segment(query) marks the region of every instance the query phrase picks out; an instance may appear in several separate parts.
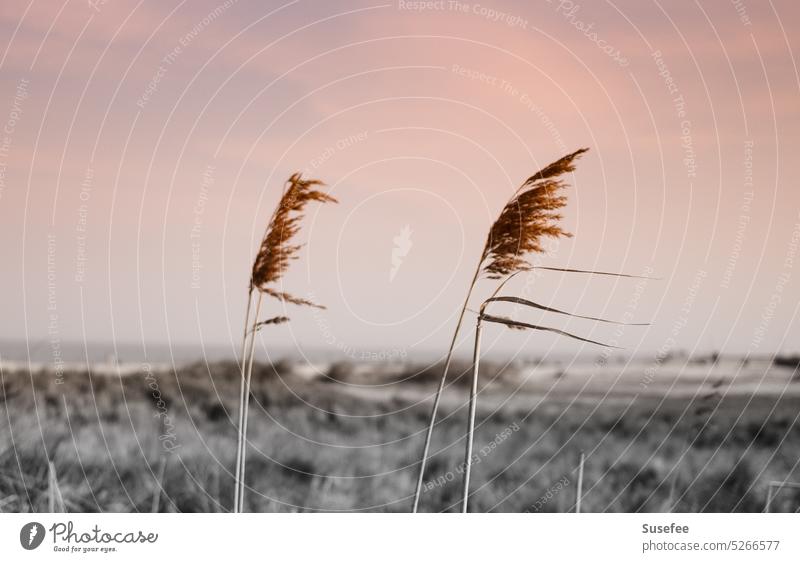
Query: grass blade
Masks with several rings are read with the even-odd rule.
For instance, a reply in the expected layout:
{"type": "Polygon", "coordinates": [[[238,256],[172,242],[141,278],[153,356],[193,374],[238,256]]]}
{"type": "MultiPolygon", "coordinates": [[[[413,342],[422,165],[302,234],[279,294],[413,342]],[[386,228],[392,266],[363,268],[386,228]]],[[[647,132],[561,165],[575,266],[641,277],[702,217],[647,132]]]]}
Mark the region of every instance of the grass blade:
{"type": "Polygon", "coordinates": [[[160,500],[163,489],[163,483],[165,475],[167,456],[162,454],[159,460],[159,466],[157,472],[155,486],[153,492],[153,496],[151,504],[151,513],[158,513],[159,511],[160,500]]]}
{"type": "Polygon", "coordinates": [[[54,465],[52,461],[48,461],[48,505],[50,513],[66,513],[64,501],[58,483],[57,473],[54,465]]]}
{"type": "Polygon", "coordinates": [[[485,321],[502,324],[514,329],[530,329],[550,332],[565,336],[573,339],[610,348],[621,349],[616,346],[611,345],[581,337],[558,329],[521,322],[502,317],[483,314],[480,318],[485,321]]]}
{"type": "Polygon", "coordinates": [[[645,326],[650,324],[644,323],[629,323],[604,319],[596,317],[586,316],[576,314],[545,306],[523,298],[508,296],[501,296],[487,299],[484,303],[495,302],[509,302],[545,311],[552,312],[573,317],[613,324],[633,326],[645,326]]]}
{"type": "Polygon", "coordinates": [[[652,280],[659,280],[661,278],[629,274],[624,274],[609,272],[589,270],[585,270],[570,268],[564,268],[541,266],[535,266],[534,269],[539,269],[551,271],[574,273],[579,273],[604,276],[608,276],[628,278],[632,278],[652,280]]]}

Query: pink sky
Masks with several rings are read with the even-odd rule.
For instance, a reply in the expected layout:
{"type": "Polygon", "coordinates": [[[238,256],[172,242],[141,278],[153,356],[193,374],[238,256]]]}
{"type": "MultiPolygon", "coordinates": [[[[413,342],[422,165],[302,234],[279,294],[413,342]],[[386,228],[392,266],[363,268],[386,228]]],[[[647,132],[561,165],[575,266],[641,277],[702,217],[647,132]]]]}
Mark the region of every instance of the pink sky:
{"type": "MultiPolygon", "coordinates": [[[[0,9],[0,121],[6,125],[0,142],[0,229],[6,288],[0,297],[2,339],[238,344],[249,265],[284,179],[297,169],[325,181],[341,204],[311,209],[303,235],[309,246],[286,279],[287,289],[327,304],[326,313],[290,310],[293,322],[263,335],[272,349],[443,351],[488,227],[516,185],[541,166],[578,147],[591,147],[572,177],[565,223],[574,236],[541,258],[541,264],[651,274],[664,279],[644,284],[546,273],[508,288],[548,305],[619,319],[629,308],[652,328],[615,330],[546,316],[545,321],[597,339],[614,339],[630,353],[672,349],[749,353],[800,351],[797,314],[800,270],[793,268],[800,229],[799,161],[795,154],[800,128],[797,23],[800,6],[791,0],[767,2],[438,2],[418,11],[411,2],[112,2],[5,2],[0,9]],[[408,226],[407,251],[391,277],[393,240],[408,226]]],[[[600,351],[539,334],[513,334],[492,328],[486,349],[529,354],[600,351]]],[[[492,287],[483,283],[474,306],[492,287]]],[[[523,310],[518,319],[543,319],[523,310]]]]}

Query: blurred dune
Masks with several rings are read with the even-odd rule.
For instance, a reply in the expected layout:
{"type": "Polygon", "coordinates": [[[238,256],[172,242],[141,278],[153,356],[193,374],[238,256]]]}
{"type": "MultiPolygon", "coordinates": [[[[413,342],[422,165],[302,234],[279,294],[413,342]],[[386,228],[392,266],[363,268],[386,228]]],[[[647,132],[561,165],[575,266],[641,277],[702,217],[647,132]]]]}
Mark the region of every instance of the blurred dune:
{"type": "MultiPolygon", "coordinates": [[[[800,386],[791,360],[676,357],[653,361],[575,363],[488,363],[482,373],[476,446],[481,461],[476,464],[473,508],[477,511],[568,511],[574,503],[574,471],[579,450],[588,455],[583,505],[590,511],[760,511],[769,480],[800,479],[797,423],[800,386]],[[558,494],[548,493],[559,481],[558,494]]],[[[43,511],[47,505],[47,460],[53,461],[68,511],[149,511],[162,485],[160,511],[227,511],[232,503],[239,372],[235,362],[195,363],[179,367],[101,362],[86,366],[64,364],[62,373],[40,364],[30,372],[24,363],[3,362],[0,372],[0,508],[4,511],[43,511]]],[[[256,365],[251,406],[248,511],[318,511],[337,510],[408,511],[426,419],[441,366],[409,363],[283,362],[256,365]]],[[[443,416],[437,428],[422,510],[452,510],[457,507],[466,417],[468,362],[458,362],[443,400],[443,416]]],[[[787,490],[776,497],[774,509],[796,510],[800,499],[787,490]]]]}

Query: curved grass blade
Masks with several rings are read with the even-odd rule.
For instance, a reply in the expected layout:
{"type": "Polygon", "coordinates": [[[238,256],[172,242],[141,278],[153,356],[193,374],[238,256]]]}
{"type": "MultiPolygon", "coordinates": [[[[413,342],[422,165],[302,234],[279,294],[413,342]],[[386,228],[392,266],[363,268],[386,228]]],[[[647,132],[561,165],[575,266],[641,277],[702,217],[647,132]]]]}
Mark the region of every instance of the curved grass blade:
{"type": "Polygon", "coordinates": [[[653,280],[661,280],[661,278],[628,274],[624,274],[609,272],[576,269],[570,268],[564,268],[541,266],[535,266],[534,269],[540,269],[552,271],[576,273],[580,273],[596,275],[607,276],[653,280]]]}
{"type": "Polygon", "coordinates": [[[283,316],[277,316],[272,318],[257,322],[253,327],[251,331],[258,332],[264,325],[274,325],[286,323],[290,321],[289,317],[283,316]]]}
{"type": "Polygon", "coordinates": [[[656,277],[642,276],[590,270],[585,270],[570,268],[561,268],[535,265],[528,268],[520,269],[506,277],[496,288],[490,297],[495,297],[510,280],[522,273],[530,273],[537,269],[564,272],[568,272],[608,276],[645,279],[650,280],[661,280],[661,278],[656,277]]]}
{"type": "Polygon", "coordinates": [[[281,301],[302,306],[309,306],[323,310],[326,310],[325,306],[317,304],[311,301],[301,298],[295,297],[285,292],[278,291],[267,287],[259,290],[281,301]]]}
{"type": "Polygon", "coordinates": [[[619,347],[588,339],[560,330],[553,328],[535,325],[521,322],[502,317],[483,314],[480,318],[484,321],[502,324],[513,329],[531,329],[550,332],[565,336],[577,340],[610,348],[621,349],[619,347]]]}
{"type": "Polygon", "coordinates": [[[639,326],[646,326],[651,324],[645,323],[629,323],[604,319],[596,317],[586,316],[576,314],[545,306],[526,299],[510,296],[502,296],[498,297],[492,297],[486,300],[485,303],[494,302],[509,302],[545,311],[552,312],[573,317],[618,325],[639,326]]]}

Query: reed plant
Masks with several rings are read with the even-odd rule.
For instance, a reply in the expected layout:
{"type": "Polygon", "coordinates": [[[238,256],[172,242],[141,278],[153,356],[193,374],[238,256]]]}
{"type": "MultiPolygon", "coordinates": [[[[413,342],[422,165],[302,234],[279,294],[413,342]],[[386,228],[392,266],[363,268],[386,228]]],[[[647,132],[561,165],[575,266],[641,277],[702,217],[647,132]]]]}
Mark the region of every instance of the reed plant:
{"type": "Polygon", "coordinates": [[[302,246],[294,241],[300,229],[306,206],[310,202],[335,203],[335,199],[318,188],[324,185],[320,180],[304,180],[300,173],[295,173],[287,180],[281,197],[267,225],[251,270],[240,361],[241,379],[238,422],[238,439],[235,478],[234,512],[242,512],[244,507],[246,450],[249,401],[252,378],[256,335],[263,326],[281,324],[289,321],[288,317],[280,315],[261,320],[260,315],[265,295],[283,303],[320,308],[325,308],[308,300],[291,295],[283,290],[281,281],[291,262],[297,259],[302,246]]]}
{"type": "Polygon", "coordinates": [[[543,238],[571,237],[570,233],[563,230],[558,223],[562,217],[559,210],[567,203],[562,191],[566,184],[560,177],[575,170],[574,161],[589,149],[582,148],[557,160],[532,175],[514,192],[489,230],[460,312],[450,343],[432,407],[421,458],[412,511],[416,513],[418,509],[433,430],[455,347],[469,303],[477,283],[482,275],[495,280],[506,279],[518,272],[532,269],[532,264],[528,261],[529,253],[544,253],[543,238]]]}
{"type": "MultiPolygon", "coordinates": [[[[531,255],[545,253],[544,242],[546,238],[558,239],[573,236],[561,227],[561,209],[566,205],[567,199],[563,192],[567,185],[562,176],[575,170],[575,161],[589,150],[581,148],[551,163],[526,179],[510,198],[489,230],[456,324],[432,406],[420,463],[412,511],[418,511],[433,430],[455,347],[471,297],[480,278],[499,281],[490,299],[483,303],[478,319],[473,360],[473,372],[464,477],[464,497],[461,510],[466,511],[474,424],[480,339],[480,321],[498,322],[515,329],[535,329],[553,332],[586,342],[599,343],[551,328],[522,323],[507,319],[483,314],[485,306],[491,302],[510,302],[562,314],[571,314],[515,297],[496,296],[509,280],[520,273],[537,269],[570,273],[581,273],[627,277],[637,276],[568,268],[535,266],[530,262],[531,255]]],[[[598,318],[579,316],[588,319],[604,321],[598,318]]]]}

